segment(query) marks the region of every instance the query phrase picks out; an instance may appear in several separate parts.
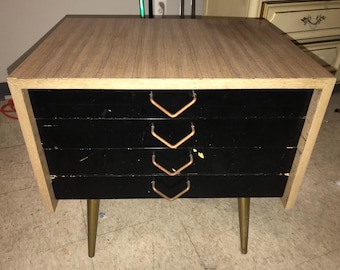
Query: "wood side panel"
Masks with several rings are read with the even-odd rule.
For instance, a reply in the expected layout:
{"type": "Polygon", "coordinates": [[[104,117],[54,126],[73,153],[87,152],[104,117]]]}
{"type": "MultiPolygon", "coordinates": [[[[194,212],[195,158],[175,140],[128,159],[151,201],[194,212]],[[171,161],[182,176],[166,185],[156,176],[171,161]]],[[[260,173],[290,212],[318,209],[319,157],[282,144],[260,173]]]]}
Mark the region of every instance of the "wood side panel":
{"type": "Polygon", "coordinates": [[[54,211],[57,205],[57,201],[55,198],[44,152],[42,147],[33,113],[28,94],[27,90],[21,88],[21,86],[9,82],[9,85],[11,92],[12,97],[15,103],[15,106],[21,128],[26,145],[29,156],[37,183],[42,199],[44,205],[46,210],[50,212],[54,211]]]}
{"type": "Polygon", "coordinates": [[[313,95],[307,115],[306,122],[300,137],[298,145],[298,150],[295,157],[285,190],[285,191],[281,200],[285,207],[285,209],[289,209],[293,208],[301,185],[318,135],[333,89],[334,85],[331,81],[325,85],[323,89],[316,89],[313,95]]]}

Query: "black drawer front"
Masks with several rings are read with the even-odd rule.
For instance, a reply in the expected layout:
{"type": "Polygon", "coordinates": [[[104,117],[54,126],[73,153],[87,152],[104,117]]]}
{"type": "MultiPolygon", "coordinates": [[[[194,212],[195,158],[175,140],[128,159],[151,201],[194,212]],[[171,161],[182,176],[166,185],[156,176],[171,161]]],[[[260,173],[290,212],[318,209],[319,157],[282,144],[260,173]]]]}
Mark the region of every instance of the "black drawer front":
{"type": "MultiPolygon", "coordinates": [[[[149,177],[118,177],[114,178],[110,177],[57,177],[52,182],[55,194],[57,199],[108,199],[131,198],[161,198],[151,189],[151,181],[155,179],[157,189],[170,197],[177,195],[181,190],[185,189],[187,178],[183,177],[159,177],[155,178],[149,177]]],[[[287,180],[287,176],[277,175],[264,175],[260,176],[248,175],[238,176],[217,176],[213,177],[205,176],[192,176],[189,178],[191,185],[190,190],[181,197],[184,198],[212,198],[235,197],[282,197],[287,180]]]]}
{"type": "MultiPolygon", "coordinates": [[[[127,118],[167,118],[166,115],[150,103],[150,91],[139,91],[87,90],[29,90],[30,97],[36,118],[98,118],[110,118],[114,119],[127,118]]],[[[187,110],[179,116],[185,118],[210,118],[233,117],[296,117],[305,115],[313,90],[251,90],[198,90],[194,92],[197,94],[197,101],[187,110]]],[[[168,110],[173,113],[177,111],[191,101],[193,97],[192,91],[153,91],[154,100],[168,110]]]]}
{"type": "Polygon", "coordinates": [[[189,121],[183,120],[148,121],[140,120],[121,121],[107,120],[42,120],[38,121],[38,127],[44,148],[133,148],[167,147],[151,135],[151,125],[154,124],[155,128],[155,132],[171,144],[175,144],[184,137],[191,132],[191,122],[195,127],[195,134],[182,146],[200,147],[243,146],[296,146],[304,123],[304,119],[292,119],[288,118],[268,119],[252,119],[214,119],[189,121]]]}
{"type": "Polygon", "coordinates": [[[187,179],[191,184],[190,190],[182,196],[192,198],[229,197],[278,197],[282,196],[295,154],[296,148],[313,90],[224,90],[172,91],[152,91],[153,99],[167,110],[174,113],[197,97],[197,101],[176,118],[172,119],[150,102],[150,91],[82,90],[28,90],[48,164],[56,197],[60,199],[117,198],[160,198],[152,189],[150,181],[155,181],[158,189],[171,198],[186,188],[187,179]],[[175,150],[170,150],[168,146],[151,134],[152,126],[157,134],[170,144],[175,144],[182,139],[193,130],[193,124],[195,133],[175,150]],[[173,172],[189,162],[191,155],[194,161],[177,176],[169,176],[153,163],[152,159],[169,172],[173,172]]]}
{"type": "Polygon", "coordinates": [[[201,148],[193,152],[188,149],[172,150],[156,150],[156,151],[144,149],[127,151],[128,150],[101,150],[81,151],[75,150],[53,151],[45,151],[51,174],[55,175],[74,176],[91,176],[95,175],[120,177],[125,176],[146,176],[167,175],[152,163],[152,154],[155,156],[155,162],[171,172],[175,171],[190,161],[190,152],[193,156],[193,163],[180,174],[185,175],[201,175],[210,176],[242,174],[283,174],[289,172],[296,150],[297,149],[273,148],[219,148],[215,149],[207,148],[201,148]]]}

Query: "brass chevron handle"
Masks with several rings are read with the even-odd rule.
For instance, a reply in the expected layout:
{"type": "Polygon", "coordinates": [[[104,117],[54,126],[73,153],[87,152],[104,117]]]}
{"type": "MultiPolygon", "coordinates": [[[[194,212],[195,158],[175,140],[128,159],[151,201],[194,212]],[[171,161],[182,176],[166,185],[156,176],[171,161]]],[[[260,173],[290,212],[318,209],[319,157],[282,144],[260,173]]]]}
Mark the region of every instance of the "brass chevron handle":
{"type": "Polygon", "coordinates": [[[172,173],[161,165],[156,162],[156,158],[154,153],[152,156],[152,162],[154,166],[155,166],[165,173],[170,176],[174,176],[180,174],[181,172],[192,164],[193,164],[193,157],[191,153],[189,156],[189,162],[188,162],[178,169],[174,169],[172,173]]]}
{"type": "Polygon", "coordinates": [[[154,137],[167,146],[172,149],[176,149],[177,148],[185,142],[195,134],[195,127],[192,123],[191,126],[191,132],[175,144],[172,144],[170,143],[160,136],[155,132],[155,127],[153,123],[151,126],[151,133],[153,137],[154,137]]]}
{"type": "Polygon", "coordinates": [[[178,116],[186,110],[196,102],[197,98],[197,96],[195,92],[193,92],[193,96],[192,100],[175,113],[172,113],[170,112],[158,103],[153,99],[153,92],[150,92],[150,102],[156,107],[164,113],[171,118],[175,118],[178,116]]]}
{"type": "Polygon", "coordinates": [[[191,181],[187,180],[187,187],[182,191],[173,197],[171,197],[171,198],[166,195],[162,192],[156,188],[156,184],[155,181],[153,181],[151,182],[153,191],[162,197],[170,201],[173,201],[180,197],[184,194],[190,190],[190,182],[191,181]]]}

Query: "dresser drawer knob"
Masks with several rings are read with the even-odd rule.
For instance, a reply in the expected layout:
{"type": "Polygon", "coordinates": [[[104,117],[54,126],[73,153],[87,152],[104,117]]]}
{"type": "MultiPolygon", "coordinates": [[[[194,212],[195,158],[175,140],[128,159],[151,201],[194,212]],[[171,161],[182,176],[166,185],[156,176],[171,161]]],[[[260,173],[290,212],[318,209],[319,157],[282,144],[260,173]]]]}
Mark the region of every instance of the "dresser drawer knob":
{"type": "Polygon", "coordinates": [[[156,188],[156,184],[155,181],[153,181],[151,182],[153,191],[162,197],[170,201],[173,201],[180,197],[184,194],[190,190],[190,182],[191,181],[187,180],[187,187],[182,191],[173,197],[171,197],[171,198],[166,195],[162,192],[160,191],[156,188]]]}
{"type": "Polygon", "coordinates": [[[193,164],[193,157],[191,153],[189,156],[189,162],[188,162],[184,165],[178,169],[174,169],[172,173],[161,165],[156,162],[156,158],[154,153],[152,156],[152,162],[154,166],[155,166],[165,173],[170,176],[174,176],[180,174],[181,172],[192,164],[193,164]]]}
{"type": "Polygon", "coordinates": [[[191,126],[191,132],[175,144],[172,144],[167,141],[163,138],[158,135],[155,131],[155,127],[153,123],[151,126],[151,132],[152,136],[156,138],[158,140],[167,146],[172,149],[176,149],[177,148],[193,136],[194,136],[195,132],[195,127],[192,123],[191,126]]]}
{"type": "Polygon", "coordinates": [[[171,118],[175,118],[178,116],[186,110],[196,102],[197,98],[197,96],[195,92],[193,92],[193,96],[192,100],[175,113],[172,113],[170,112],[158,103],[153,99],[153,92],[150,92],[150,102],[156,107],[164,113],[171,118]]]}

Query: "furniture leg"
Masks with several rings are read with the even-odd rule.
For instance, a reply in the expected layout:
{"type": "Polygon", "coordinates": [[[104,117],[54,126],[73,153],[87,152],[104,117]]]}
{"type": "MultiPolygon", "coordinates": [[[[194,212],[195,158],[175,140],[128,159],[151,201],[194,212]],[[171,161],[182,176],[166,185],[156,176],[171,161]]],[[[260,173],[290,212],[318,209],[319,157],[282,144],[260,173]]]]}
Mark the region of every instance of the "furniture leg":
{"type": "Polygon", "coordinates": [[[247,253],[248,240],[249,220],[250,199],[251,198],[238,198],[239,221],[240,230],[241,250],[242,255],[247,253]]]}
{"type": "Polygon", "coordinates": [[[88,230],[88,256],[90,257],[94,257],[95,253],[95,249],[97,232],[99,209],[100,200],[98,199],[88,199],[87,202],[87,210],[88,230]]]}

